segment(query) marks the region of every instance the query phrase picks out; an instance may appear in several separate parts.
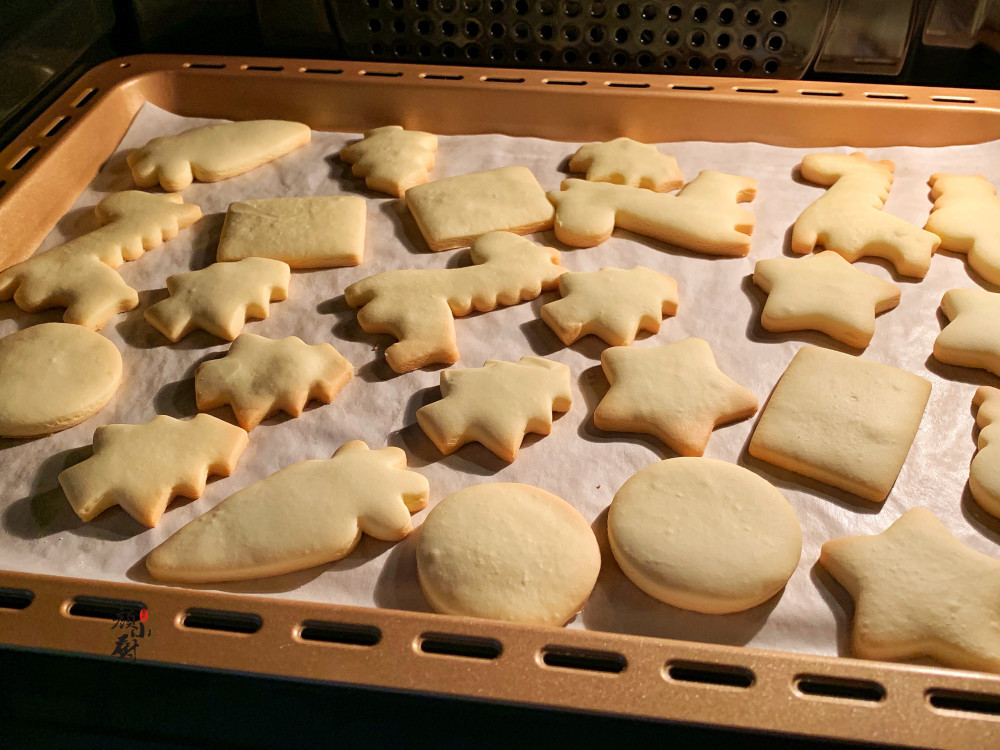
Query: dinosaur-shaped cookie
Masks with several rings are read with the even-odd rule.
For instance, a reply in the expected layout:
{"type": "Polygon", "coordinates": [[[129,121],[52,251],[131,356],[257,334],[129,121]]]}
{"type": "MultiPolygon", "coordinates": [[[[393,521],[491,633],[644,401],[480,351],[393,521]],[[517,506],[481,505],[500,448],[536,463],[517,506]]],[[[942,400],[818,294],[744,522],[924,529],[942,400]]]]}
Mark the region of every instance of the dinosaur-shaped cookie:
{"type": "Polygon", "coordinates": [[[556,208],[554,230],[560,242],[579,247],[595,246],[610,238],[615,226],[705,254],[729,256],[745,256],[748,252],[755,219],[752,213],[738,205],[755,198],[757,183],[752,179],[705,169],[676,195],[655,192],[637,187],[575,179],[563,180],[561,191],[550,191],[547,195],[556,208]]]}
{"type": "Polygon", "coordinates": [[[428,170],[434,167],[435,159],[434,153],[438,145],[437,136],[426,132],[404,130],[401,126],[391,125],[368,130],[362,140],[344,147],[340,153],[340,159],[353,165],[352,171],[355,176],[366,178],[366,184],[370,189],[400,197],[410,188],[428,182],[428,170]]]}
{"type": "Polygon", "coordinates": [[[838,253],[852,263],[866,255],[888,259],[901,275],[923,278],[929,269],[931,258],[940,243],[939,237],[883,211],[893,180],[894,164],[890,161],[870,161],[860,151],[848,155],[833,153],[818,153],[805,156],[800,165],[801,176],[809,181],[829,188],[824,194],[805,209],[794,224],[791,240],[791,250],[801,254],[811,253],[818,244],[838,253]]]}
{"type": "Polygon", "coordinates": [[[411,514],[427,506],[429,489],[425,477],[406,468],[405,453],[394,446],[371,451],[364,442],[356,440],[343,444],[331,459],[295,463],[238,492],[187,525],[150,553],[145,564],[153,577],[162,581],[197,582],[240,580],[276,575],[319,565],[345,557],[356,547],[363,532],[386,541],[399,541],[412,530],[411,514]]]}
{"type": "Polygon", "coordinates": [[[234,177],[275,159],[309,143],[311,138],[310,128],[302,123],[277,120],[253,120],[202,126],[179,134],[154,138],[144,146],[129,153],[127,161],[136,185],[143,188],[155,186],[158,182],[165,190],[173,192],[185,189],[196,179],[203,182],[213,182],[234,177]]]}
{"type": "Polygon", "coordinates": [[[186,422],[162,415],[145,424],[131,425],[122,424],[101,426],[95,430],[92,457],[61,472],[59,481],[73,509],[82,520],[89,521],[114,505],[119,505],[140,523],[150,527],[156,526],[172,497],[179,495],[192,498],[201,497],[209,474],[229,476],[248,442],[246,431],[209,415],[201,414],[186,422]]]}
{"type": "Polygon", "coordinates": [[[399,340],[386,350],[386,360],[395,372],[404,373],[434,363],[454,364],[459,358],[455,337],[454,318],[464,316],[473,310],[489,311],[500,305],[510,305],[537,297],[542,291],[555,288],[560,275],[568,270],[559,265],[559,251],[537,245],[519,236],[506,232],[492,232],[477,239],[471,249],[472,266],[447,269],[407,269],[384,272],[359,281],[347,287],[344,298],[351,307],[359,307],[358,320],[363,330],[373,333],[389,333],[399,340]]]}
{"type": "Polygon", "coordinates": [[[289,266],[283,262],[265,258],[253,257],[230,263],[215,263],[203,269],[174,275],[167,278],[169,297],[149,307],[144,314],[146,320],[172,342],[176,342],[198,328],[224,339],[232,341],[236,338],[248,318],[265,319],[269,312],[269,302],[287,300],[290,271],[289,266]]]}
{"type": "Polygon", "coordinates": [[[1000,389],[988,386],[980,386],[974,395],[973,403],[978,409],[976,420],[980,430],[978,438],[978,453],[973,457],[970,468],[969,485],[974,499],[985,511],[1000,518],[1000,458],[997,454],[1000,443],[1000,389]]]}
{"type": "Polygon", "coordinates": [[[981,175],[965,175],[933,174],[930,179],[929,184],[934,205],[925,227],[926,230],[940,237],[942,250],[967,254],[969,264],[983,279],[995,285],[1000,285],[1000,198],[996,194],[996,188],[981,175]]]}
{"type": "Polygon", "coordinates": [[[0,273],[0,300],[12,299],[25,312],[35,312],[53,307],[65,307],[64,321],[84,326],[93,330],[101,328],[115,314],[136,308],[139,296],[115,270],[125,262],[137,259],[147,251],[176,236],[180,230],[196,222],[202,215],[198,205],[183,203],[179,195],[150,194],[139,191],[126,191],[105,197],[94,209],[103,226],[66,243],[34,256],[0,273]]]}
{"type": "Polygon", "coordinates": [[[294,336],[276,340],[249,333],[244,333],[237,337],[224,358],[202,362],[195,373],[195,389],[198,408],[203,411],[227,404],[231,405],[241,426],[249,432],[269,415],[280,410],[296,417],[300,415],[307,402],[313,399],[329,404],[352,376],[354,367],[327,342],[311,346],[294,336]]]}
{"type": "Polygon", "coordinates": [[[586,172],[586,180],[620,184],[663,192],[676,190],[683,185],[683,177],[674,157],[662,153],[653,145],[641,143],[625,137],[620,137],[604,143],[589,143],[580,147],[570,160],[568,169],[572,172],[586,172]]]}
{"type": "Polygon", "coordinates": [[[418,409],[416,416],[419,425],[443,454],[447,455],[469,442],[478,441],[505,461],[512,462],[516,457],[524,435],[528,432],[548,435],[552,428],[552,412],[566,412],[571,406],[570,370],[566,365],[539,357],[522,357],[517,363],[489,360],[480,368],[442,371],[440,376],[441,400],[418,409]]]}

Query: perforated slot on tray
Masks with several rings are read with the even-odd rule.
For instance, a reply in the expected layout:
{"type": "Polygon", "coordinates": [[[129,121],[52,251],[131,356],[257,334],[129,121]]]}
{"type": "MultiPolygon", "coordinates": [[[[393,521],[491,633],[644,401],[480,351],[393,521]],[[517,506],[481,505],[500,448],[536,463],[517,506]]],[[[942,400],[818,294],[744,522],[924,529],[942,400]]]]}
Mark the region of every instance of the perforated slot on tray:
{"type": "Polygon", "coordinates": [[[74,598],[68,612],[71,616],[96,619],[114,620],[118,619],[125,620],[138,620],[140,612],[147,607],[142,602],[131,600],[122,600],[98,597],[80,596],[74,598]]]}
{"type": "Polygon", "coordinates": [[[645,83],[635,83],[613,82],[605,82],[605,86],[612,88],[649,88],[651,84],[645,83]]]}
{"type": "Polygon", "coordinates": [[[43,133],[43,137],[53,137],[62,129],[71,118],[68,116],[61,116],[54,121],[50,125],[43,133]]]}
{"type": "Polygon", "coordinates": [[[444,655],[483,660],[492,660],[497,658],[501,655],[503,648],[501,642],[495,639],[436,632],[423,633],[419,638],[418,645],[421,652],[436,655],[444,655]]]}
{"type": "MultiPolygon", "coordinates": [[[[21,610],[25,609],[30,606],[34,599],[35,594],[31,590],[5,587],[0,587],[0,609],[21,610]]],[[[0,188],[4,184],[0,181],[0,188]]]]}
{"type": "Polygon", "coordinates": [[[464,75],[452,75],[440,74],[422,73],[418,76],[423,79],[434,80],[451,80],[458,81],[464,79],[464,75]]]}
{"type": "Polygon", "coordinates": [[[977,101],[974,98],[954,96],[932,96],[931,99],[936,102],[961,103],[973,104],[977,101]]]}
{"type": "Polygon", "coordinates": [[[836,97],[843,97],[844,93],[840,91],[820,90],[800,90],[799,93],[804,96],[836,97]]]}
{"type": "Polygon", "coordinates": [[[734,91],[741,93],[770,94],[777,94],[779,90],[772,88],[738,87],[734,87],[734,91]]]}
{"type": "Polygon", "coordinates": [[[481,77],[480,81],[494,83],[513,83],[517,84],[525,82],[525,79],[521,77],[506,77],[489,76],[485,77],[481,77]]]}
{"type": "Polygon", "coordinates": [[[726,687],[743,688],[749,688],[755,683],[755,677],[754,672],[748,668],[736,665],[728,665],[705,662],[687,661],[674,661],[667,664],[665,671],[666,676],[671,680],[680,682],[706,684],[726,687]]]}
{"type": "Polygon", "coordinates": [[[335,622],[315,620],[308,620],[302,623],[298,635],[301,640],[347,645],[371,647],[377,645],[381,639],[381,631],[378,627],[360,624],[335,622]]]}
{"type": "Polygon", "coordinates": [[[218,631],[242,634],[249,634],[256,633],[262,627],[262,620],[260,616],[250,613],[219,610],[191,608],[185,614],[182,625],[186,628],[218,631]]]}
{"type": "Polygon", "coordinates": [[[99,90],[96,88],[89,88],[82,93],[72,105],[75,108],[83,108],[96,96],[99,90]]]}
{"type": "Polygon", "coordinates": [[[402,77],[404,73],[397,71],[375,71],[363,70],[359,71],[360,75],[370,77],[388,77],[393,78],[402,77]]]}
{"type": "Polygon", "coordinates": [[[952,711],[977,714],[1000,718],[1000,695],[994,695],[942,689],[932,689],[927,691],[926,695],[928,703],[932,708],[944,711],[952,711]]]}
{"type": "Polygon", "coordinates": [[[909,100],[909,96],[904,94],[892,93],[870,92],[866,92],[864,97],[871,99],[896,100],[909,100]]]}
{"type": "Polygon", "coordinates": [[[714,90],[714,86],[708,85],[693,85],[675,84],[671,84],[670,88],[674,90],[691,91],[710,91],[714,90]]]}
{"type": "Polygon", "coordinates": [[[226,67],[224,63],[195,63],[185,62],[182,67],[197,69],[223,69],[226,67]]]}
{"type": "Polygon", "coordinates": [[[794,687],[801,694],[809,697],[842,699],[877,703],[883,700],[887,694],[885,688],[877,682],[859,679],[841,678],[813,675],[798,675],[794,680],[794,687]]]}
{"type": "Polygon", "coordinates": [[[39,150],[39,146],[33,146],[21,153],[21,155],[12,162],[10,164],[8,168],[12,171],[20,169],[26,165],[34,156],[39,150]]]}
{"type": "Polygon", "coordinates": [[[241,69],[248,71],[280,72],[285,69],[281,66],[253,65],[241,65],[241,69]]]}
{"type": "Polygon", "coordinates": [[[621,673],[627,666],[627,659],[621,654],[615,652],[580,649],[555,645],[551,645],[543,648],[540,653],[542,662],[545,666],[568,669],[615,674],[621,673]]]}
{"type": "Polygon", "coordinates": [[[343,73],[343,69],[334,69],[316,68],[304,67],[299,69],[299,72],[313,74],[339,75],[343,73]]]}
{"type": "Polygon", "coordinates": [[[548,85],[579,86],[586,86],[588,82],[580,80],[547,79],[542,82],[548,85]]]}

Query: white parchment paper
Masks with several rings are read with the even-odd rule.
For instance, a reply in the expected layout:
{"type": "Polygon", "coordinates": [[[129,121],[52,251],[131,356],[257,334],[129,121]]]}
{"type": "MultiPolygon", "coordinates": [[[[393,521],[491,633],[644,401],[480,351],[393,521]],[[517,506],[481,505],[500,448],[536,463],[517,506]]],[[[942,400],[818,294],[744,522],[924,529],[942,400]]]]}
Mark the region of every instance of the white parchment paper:
{"type": "MultiPolygon", "coordinates": [[[[928,507],[968,546],[999,557],[1000,526],[979,512],[966,487],[975,434],[971,400],[977,384],[997,382],[986,372],[940,365],[929,355],[943,320],[937,309],[944,290],[978,285],[961,256],[938,254],[925,281],[896,278],[887,263],[862,261],[859,267],[902,286],[902,304],[878,318],[875,337],[862,357],[916,372],[934,383],[927,411],[894,490],[883,505],[871,504],[751,458],[745,449],[756,418],[715,431],[705,455],[745,465],[776,484],[796,509],[805,535],[801,562],[783,593],[746,613],[718,617],[687,612],[657,602],[634,587],[617,568],[606,543],[606,510],[617,489],[637,470],[674,453],[651,437],[598,432],[592,425],[592,411],[608,388],[598,360],[605,344],[592,336],[565,348],[537,315],[552,292],[532,302],[457,320],[460,367],[479,367],[488,358],[514,360],[533,353],[566,363],[573,370],[573,407],[556,420],[550,437],[529,436],[517,460],[509,466],[476,443],[443,458],[415,423],[415,409],[439,397],[437,370],[394,375],[381,354],[392,338],[364,334],[342,296],[352,281],[392,268],[439,268],[468,262],[467,251],[430,253],[401,201],[368,191],[335,156],[356,134],[314,132],[311,145],[247,174],[215,184],[193,184],[183,198],[200,205],[206,217],[170,242],[120,269],[125,281],[140,291],[140,308],[116,317],[102,331],[124,354],[124,383],[108,406],[81,425],[41,440],[0,440],[0,568],[117,581],[149,582],[142,560],[155,545],[229,495],[295,461],[328,457],[346,440],[363,439],[372,447],[398,445],[430,483],[432,505],[456,489],[482,482],[519,480],[560,494],[593,522],[605,562],[595,591],[572,627],[828,654],[847,653],[849,599],[816,564],[821,543],[841,535],[878,533],[910,507],[928,507]],[[271,196],[361,194],[369,201],[365,261],[357,268],[293,271],[289,300],[272,304],[269,319],[248,324],[244,330],[272,337],[296,335],[311,343],[329,341],[356,366],[356,375],[330,406],[312,406],[300,418],[272,417],[255,430],[233,476],[211,482],[200,500],[175,500],[156,529],[147,530],[116,507],[86,525],[77,519],[57,484],[58,472],[89,455],[93,432],[100,424],[144,422],[161,413],[185,418],[196,413],[192,378],[199,362],[223,355],[229,344],[199,331],[172,346],[143,320],[143,310],[164,296],[167,275],[212,263],[226,208],[233,201],[271,196]]],[[[762,330],[758,319],[765,296],[750,281],[756,260],[784,255],[787,234],[798,214],[823,191],[793,177],[804,150],[745,143],[661,143],[661,150],[675,155],[687,180],[707,168],[755,177],[761,188],[750,208],[758,218],[748,258],[712,259],[618,230],[610,241],[590,249],[563,248],[549,231],[533,238],[563,251],[563,264],[574,271],[644,264],[678,279],[680,313],[634,346],[645,347],[696,335],[709,341],[721,369],[751,389],[763,405],[793,354],[806,342],[848,350],[821,334],[772,334],[762,330]]],[[[394,545],[364,537],[357,550],[342,561],[290,575],[207,588],[323,602],[430,611],[417,584],[413,536],[394,545]]],[[[970,147],[868,149],[867,155],[896,162],[896,181],[885,209],[921,227],[931,207],[926,182],[932,172],[980,173],[1000,185],[1000,141],[970,147]]],[[[575,144],[492,135],[441,137],[432,179],[517,163],[529,167],[546,190],[558,187],[575,144]]],[[[133,188],[124,155],[152,138],[216,121],[179,117],[147,104],[100,173],[41,246],[41,251],[96,227],[92,206],[109,193],[133,188]]],[[[45,320],[61,320],[61,309],[31,316],[0,302],[0,336],[45,320]]],[[[228,406],[213,414],[234,421],[228,406]]]]}

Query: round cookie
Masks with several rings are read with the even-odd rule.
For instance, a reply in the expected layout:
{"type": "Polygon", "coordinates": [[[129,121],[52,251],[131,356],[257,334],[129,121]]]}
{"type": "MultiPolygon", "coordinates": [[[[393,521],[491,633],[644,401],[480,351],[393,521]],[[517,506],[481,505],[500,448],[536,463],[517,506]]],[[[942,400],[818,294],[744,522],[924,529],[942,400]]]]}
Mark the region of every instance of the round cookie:
{"type": "Polygon", "coordinates": [[[551,493],[529,485],[513,483],[489,483],[465,488],[446,497],[432,510],[418,532],[416,552],[420,585],[429,603],[437,612],[495,619],[528,624],[561,626],[580,610],[595,585],[600,568],[600,554],[596,538],[586,520],[575,508],[551,493]]]}
{"type": "Polygon", "coordinates": [[[783,587],[796,568],[801,552],[801,529],[794,510],[777,489],[759,476],[739,466],[714,459],[683,457],[661,461],[637,472],[618,490],[608,511],[608,530],[610,545],[618,564],[629,579],[652,597],[677,607],[709,614],[719,614],[743,611],[766,601],[783,587]]]}
{"type": "Polygon", "coordinates": [[[0,436],[21,438],[47,435],[78,424],[97,412],[108,402],[119,386],[122,372],[122,359],[116,347],[108,339],[82,326],[55,322],[32,326],[0,339],[0,436]]]}

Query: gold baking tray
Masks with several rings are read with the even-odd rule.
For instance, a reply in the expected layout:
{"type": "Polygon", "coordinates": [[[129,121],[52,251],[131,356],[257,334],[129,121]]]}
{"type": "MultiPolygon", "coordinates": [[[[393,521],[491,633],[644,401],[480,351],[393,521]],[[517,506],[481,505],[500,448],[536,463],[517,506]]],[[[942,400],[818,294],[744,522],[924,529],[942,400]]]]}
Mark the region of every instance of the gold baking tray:
{"type": "MultiPolygon", "coordinates": [[[[518,626],[474,619],[0,571],[0,643],[108,656],[143,608],[148,614],[132,655],[138,659],[726,727],[923,747],[963,748],[1000,746],[1000,676],[936,668],[814,656],[588,631],[518,626]]],[[[596,74],[281,59],[146,55],[107,62],[86,74],[0,153],[0,270],[29,256],[95,176],[146,101],[180,115],[231,119],[280,118],[307,122],[313,129],[357,132],[390,122],[443,134],[498,132],[568,141],[605,140],[624,134],[641,141],[755,141],[793,147],[969,144],[1000,138],[1000,92],[787,81],[596,74]]]]}

